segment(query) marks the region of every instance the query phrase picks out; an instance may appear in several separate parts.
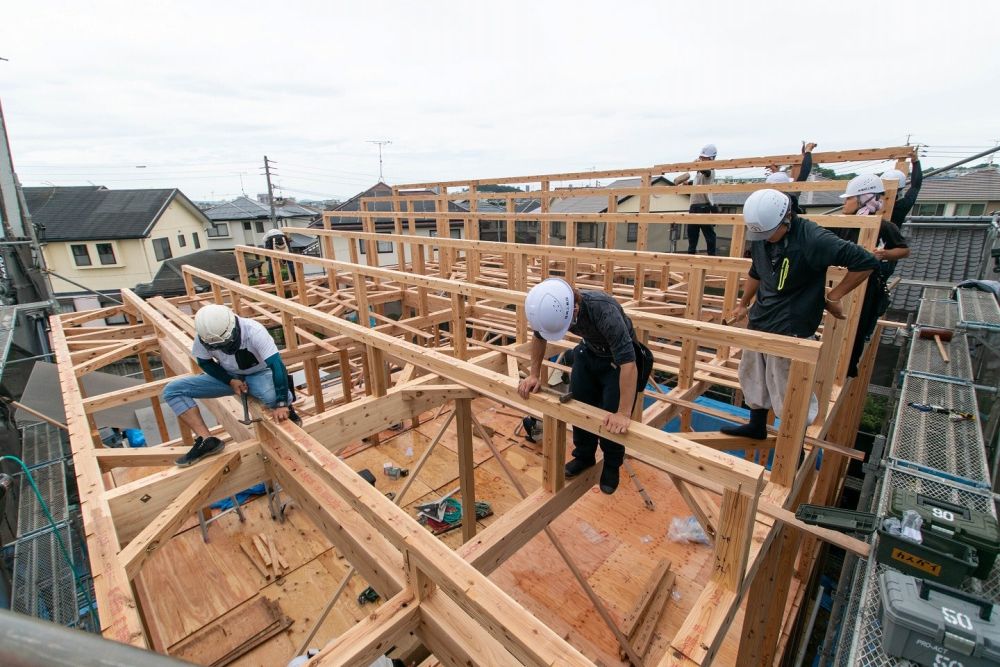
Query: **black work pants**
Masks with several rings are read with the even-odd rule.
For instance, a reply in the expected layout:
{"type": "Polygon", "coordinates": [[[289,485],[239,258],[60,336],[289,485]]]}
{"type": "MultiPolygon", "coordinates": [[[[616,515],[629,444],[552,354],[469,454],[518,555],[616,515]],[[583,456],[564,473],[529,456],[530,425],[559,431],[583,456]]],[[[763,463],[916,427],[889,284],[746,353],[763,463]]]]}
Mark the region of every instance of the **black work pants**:
{"type": "MultiPolygon", "coordinates": [[[[715,256],[717,252],[717,246],[716,244],[717,236],[713,225],[688,224],[686,230],[688,241],[688,254],[696,254],[700,233],[704,234],[706,242],[707,254],[711,256],[715,256]]],[[[709,204],[694,204],[689,208],[689,213],[702,214],[714,213],[714,207],[709,204]]]]}
{"type": "MultiPolygon", "coordinates": [[[[610,412],[618,411],[620,397],[619,384],[620,369],[610,357],[597,356],[586,344],[582,343],[575,348],[570,383],[570,388],[574,399],[610,412]]],[[[573,427],[573,458],[594,461],[598,443],[604,454],[605,465],[619,467],[623,464],[625,449],[622,445],[599,437],[595,434],[573,427]]],[[[633,342],[636,356],[637,372],[636,397],[644,390],[653,366],[653,354],[641,343],[633,342]]]]}

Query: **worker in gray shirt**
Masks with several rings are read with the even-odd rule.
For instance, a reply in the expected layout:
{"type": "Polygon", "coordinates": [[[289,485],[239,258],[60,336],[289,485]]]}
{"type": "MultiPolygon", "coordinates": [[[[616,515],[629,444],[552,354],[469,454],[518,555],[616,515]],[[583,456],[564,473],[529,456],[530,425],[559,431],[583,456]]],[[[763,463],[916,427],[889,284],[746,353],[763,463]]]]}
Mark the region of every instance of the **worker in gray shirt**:
{"type": "MultiPolygon", "coordinates": [[[[878,261],[873,254],[796,214],[787,195],[775,190],[756,190],[746,201],[743,212],[751,254],[752,263],[742,296],[732,320],[736,323],[749,315],[749,329],[799,338],[813,338],[822,319],[824,309],[840,320],[845,318],[840,300],[866,281],[872,270],[878,268],[878,261]],[[848,268],[848,273],[836,286],[825,293],[826,273],[830,265],[848,268]]],[[[770,409],[781,415],[790,366],[790,359],[744,349],[739,366],[739,379],[746,403],[750,409],[750,422],[742,426],[721,428],[722,433],[765,440],[767,434],[767,416],[770,409]]],[[[813,395],[810,402],[808,421],[814,419],[818,411],[818,403],[813,395]]]]}
{"type": "MultiPolygon", "coordinates": [[[[707,224],[687,224],[688,254],[696,254],[700,233],[704,233],[707,249],[707,254],[712,256],[716,255],[716,233],[713,225],[707,224]]],[[[719,212],[710,193],[696,192],[690,195],[690,202],[689,213],[702,214],[719,212]]],[[[715,171],[710,168],[696,171],[692,185],[709,185],[714,184],[715,171]]],[[[708,144],[702,148],[697,161],[715,161],[717,154],[717,150],[714,144],[708,144]]],[[[684,173],[675,180],[675,185],[681,185],[691,180],[690,173],[684,173]]]]}
{"type": "MultiPolygon", "coordinates": [[[[519,383],[518,392],[524,398],[539,390],[541,369],[548,341],[560,341],[569,331],[581,337],[582,341],[574,350],[570,386],[572,398],[607,411],[602,427],[610,434],[624,434],[628,430],[635,401],[645,387],[653,365],[652,353],[637,338],[631,322],[618,302],[611,296],[602,292],[577,290],[561,279],[551,278],[541,282],[529,291],[525,303],[528,322],[534,331],[529,376],[519,383]]],[[[605,454],[599,489],[606,494],[613,494],[619,483],[619,469],[624,463],[625,447],[592,433],[573,427],[574,456],[565,466],[566,478],[574,477],[596,463],[596,451],[598,443],[605,454]]]]}

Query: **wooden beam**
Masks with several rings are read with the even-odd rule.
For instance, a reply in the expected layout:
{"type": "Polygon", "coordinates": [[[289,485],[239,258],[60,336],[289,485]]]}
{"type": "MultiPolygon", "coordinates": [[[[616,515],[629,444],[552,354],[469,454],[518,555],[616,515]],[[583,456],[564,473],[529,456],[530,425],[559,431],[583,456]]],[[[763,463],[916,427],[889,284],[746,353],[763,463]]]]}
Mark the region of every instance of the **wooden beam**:
{"type": "Polygon", "coordinates": [[[456,419],[456,444],[458,456],[460,492],[462,499],[462,531],[463,543],[467,542],[475,536],[477,519],[476,510],[474,445],[473,441],[472,424],[471,399],[459,399],[454,402],[456,419]]]}
{"type": "Polygon", "coordinates": [[[175,380],[194,376],[187,373],[158,380],[154,380],[138,386],[128,387],[118,390],[88,397],[83,401],[84,413],[91,414],[113,407],[124,405],[159,396],[167,384],[175,380]]]}
{"type": "Polygon", "coordinates": [[[223,478],[239,466],[241,460],[239,452],[230,452],[220,460],[210,459],[196,464],[199,476],[119,553],[119,557],[123,564],[130,579],[134,579],[149,556],[165,542],[190,515],[201,508],[210,498],[223,478]]]}
{"type": "Polygon", "coordinates": [[[146,339],[140,342],[125,345],[104,353],[83,363],[73,367],[74,374],[79,377],[104,367],[115,362],[138,354],[156,346],[156,339],[146,339]]]}
{"type": "Polygon", "coordinates": [[[406,635],[416,630],[420,621],[420,608],[414,599],[411,591],[406,590],[395,595],[324,647],[320,654],[307,664],[318,667],[352,667],[369,664],[385,654],[406,635]]]}

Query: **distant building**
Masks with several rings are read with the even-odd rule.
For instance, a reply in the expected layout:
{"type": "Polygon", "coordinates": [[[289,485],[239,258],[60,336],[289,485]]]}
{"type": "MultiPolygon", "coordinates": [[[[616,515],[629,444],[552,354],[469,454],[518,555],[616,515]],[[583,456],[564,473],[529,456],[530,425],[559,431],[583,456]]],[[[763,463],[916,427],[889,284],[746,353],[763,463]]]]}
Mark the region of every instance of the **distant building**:
{"type": "Polygon", "coordinates": [[[925,181],[918,196],[917,201],[911,213],[916,216],[970,216],[989,215],[996,211],[1000,211],[1000,167],[986,167],[968,171],[939,175],[925,181]]]}
{"type": "MultiPolygon", "coordinates": [[[[209,248],[218,250],[231,249],[238,245],[262,246],[265,232],[274,228],[270,221],[271,211],[268,205],[243,196],[231,201],[216,205],[203,211],[211,223],[206,231],[209,248]]],[[[319,218],[319,214],[317,210],[292,202],[286,202],[279,206],[276,199],[275,214],[278,227],[307,227],[319,218]]]]}
{"type": "Polygon", "coordinates": [[[86,289],[116,293],[122,288],[152,281],[164,261],[202,250],[209,221],[193,202],[177,189],[111,190],[101,186],[75,187],[26,187],[24,194],[41,243],[46,264],[55,275],[51,276],[53,289],[60,301],[74,304],[80,309],[92,307],[95,298],[86,289]]]}
{"type": "MultiPolygon", "coordinates": [[[[185,294],[186,290],[183,278],[183,266],[192,266],[222,277],[238,281],[240,276],[235,253],[213,250],[203,250],[185,256],[168,260],[162,263],[159,270],[151,282],[137,285],[134,290],[139,297],[146,298],[157,296],[171,297],[185,294]]],[[[264,262],[247,256],[244,260],[249,274],[253,274],[264,262]]],[[[207,289],[207,285],[200,285],[202,289],[207,289]]],[[[196,287],[200,286],[196,280],[196,287]]]]}

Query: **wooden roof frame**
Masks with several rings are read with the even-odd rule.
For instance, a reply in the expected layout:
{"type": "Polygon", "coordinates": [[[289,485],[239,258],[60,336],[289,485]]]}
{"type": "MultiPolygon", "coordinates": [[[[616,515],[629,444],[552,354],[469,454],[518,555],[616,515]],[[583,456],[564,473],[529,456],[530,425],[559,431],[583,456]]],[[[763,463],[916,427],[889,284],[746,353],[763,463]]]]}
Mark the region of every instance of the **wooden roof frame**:
{"type": "MultiPolygon", "coordinates": [[[[591,664],[579,652],[485,577],[590,488],[594,475],[568,481],[563,476],[564,441],[557,437],[570,424],[600,433],[604,413],[574,401],[564,403],[541,393],[523,400],[516,392],[518,367],[525,360],[528,335],[522,297],[533,281],[555,273],[582,287],[605,287],[620,297],[640,336],[655,348],[658,369],[676,373],[677,386],[635,417],[628,434],[612,437],[637,458],[667,473],[715,541],[712,576],[659,665],[710,664],[742,600],[748,600],[739,656],[742,665],[767,663],[779,652],[788,584],[796,557],[810,568],[820,539],[866,554],[867,544],[797,522],[791,510],[805,499],[832,501],[848,458],[866,385],[846,379],[844,358],[851,345],[861,299],[847,298],[848,321],[825,320],[822,343],[736,329],[719,323],[734,307],[746,259],[505,243],[416,236],[403,194],[392,197],[394,212],[342,212],[363,220],[365,233],[294,228],[319,238],[323,257],[315,258],[241,246],[235,250],[297,265],[295,281],[251,287],[244,271],[238,282],[185,266],[186,297],[143,300],[123,289],[124,306],[52,317],[52,344],[57,357],[103,634],[110,639],[149,648],[131,579],[189,511],[210,495],[225,496],[263,479],[277,479],[324,534],[388,600],[377,611],[325,648],[314,664],[363,664],[406,633],[415,633],[444,664],[591,664]],[[239,422],[241,407],[234,398],[212,400],[209,407],[232,441],[223,458],[165,471],[112,489],[105,472],[119,466],[168,464],[190,441],[190,433],[164,447],[138,451],[103,450],[91,415],[100,408],[154,398],[164,383],[152,380],[148,355],[158,353],[171,377],[199,371],[190,356],[194,318],[180,308],[196,309],[207,303],[226,303],[244,316],[283,326],[286,364],[305,369],[313,414],[302,428],[265,419],[250,429],[239,422]],[[471,472],[471,399],[482,395],[546,419],[542,487],[476,537],[474,521],[466,521],[466,544],[453,552],[333,455],[339,446],[453,401],[459,421],[459,473],[463,499],[476,497],[471,472]],[[771,471],[713,448],[711,438],[664,433],[658,426],[676,414],[689,421],[694,398],[712,383],[730,382],[741,349],[760,350],[793,360],[788,388],[771,471]],[[148,384],[136,391],[84,397],[80,376],[129,355],[140,358],[148,384]],[[318,368],[339,364],[343,381],[339,405],[325,405],[318,368]],[[377,267],[376,240],[394,242],[401,260],[397,269],[377,267]],[[125,313],[130,324],[96,332],[81,325],[112,314],[125,313]],[[381,315],[383,304],[398,300],[410,315],[395,323],[381,315]],[[823,411],[813,426],[805,422],[811,389],[818,393],[823,411]],[[379,316],[376,328],[350,322],[341,317],[347,310],[379,316]],[[350,262],[335,258],[333,239],[349,239],[350,262]],[[393,218],[396,234],[374,234],[375,218],[393,218]],[[828,451],[818,475],[813,466],[818,446],[828,451]],[[354,376],[363,377],[365,398],[354,397],[354,376]],[[368,243],[367,264],[360,264],[356,241],[368,243]],[[766,539],[754,541],[754,525],[767,527],[766,539]],[[305,265],[321,267],[323,274],[307,279],[305,265]],[[721,286],[722,295],[705,296],[705,285],[721,286]],[[798,464],[805,443],[812,448],[804,466],[798,464]],[[405,369],[393,382],[389,361],[405,369]],[[718,507],[705,494],[723,496],[718,507]]],[[[643,188],[638,214],[558,214],[434,213],[440,225],[457,216],[473,231],[477,220],[538,221],[665,224],[690,222],[688,214],[650,214],[648,208],[653,189],[643,188]]],[[[823,225],[859,228],[863,245],[874,247],[877,219],[826,215],[823,225]]],[[[793,162],[795,155],[713,162],[715,168],[793,162]]],[[[698,222],[734,225],[734,246],[742,244],[742,224],[736,216],[698,216],[698,222]]],[[[911,149],[882,149],[865,153],[869,160],[908,156],[911,149]]],[[[152,400],[161,434],[166,432],[157,401],[152,400]]],[[[442,205],[453,183],[440,183],[442,205]]],[[[645,173],[669,171],[681,165],[661,165],[645,173]]],[[[341,212],[326,212],[326,227],[341,212]]]]}

